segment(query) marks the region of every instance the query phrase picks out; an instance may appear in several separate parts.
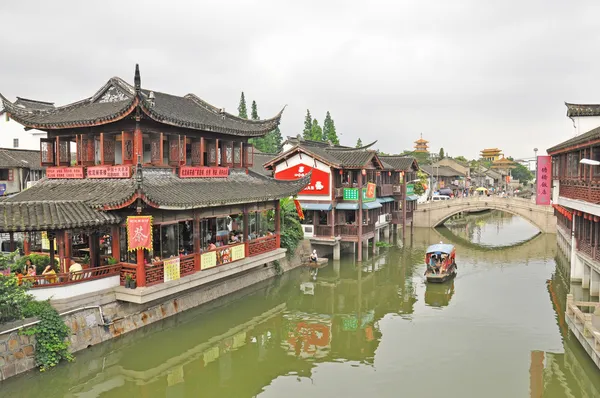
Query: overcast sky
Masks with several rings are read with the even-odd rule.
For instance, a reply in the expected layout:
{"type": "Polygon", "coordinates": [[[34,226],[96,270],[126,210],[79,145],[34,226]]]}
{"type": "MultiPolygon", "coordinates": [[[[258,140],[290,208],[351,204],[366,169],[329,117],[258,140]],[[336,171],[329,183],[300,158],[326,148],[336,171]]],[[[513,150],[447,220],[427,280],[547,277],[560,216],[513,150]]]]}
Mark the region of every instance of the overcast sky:
{"type": "Polygon", "coordinates": [[[143,88],[183,95],[190,92],[236,115],[240,92],[244,91],[249,104],[256,99],[261,118],[272,117],[287,103],[281,126],[283,136],[301,133],[307,107],[322,124],[326,111],[330,111],[343,144],[354,145],[359,136],[364,143],[377,139],[379,150],[396,153],[409,148],[422,132],[435,152],[442,146],[452,157],[460,154],[474,159],[484,147],[497,147],[513,157],[532,157],[534,146],[544,150],[574,135],[572,124],[566,117],[564,102],[600,102],[600,42],[600,1],[510,0],[491,2],[478,0],[396,1],[226,1],[28,1],[0,3],[3,38],[0,53],[0,92],[12,100],[17,96],[52,101],[61,105],[90,96],[112,76],[119,76],[132,83],[135,63],[140,63],[143,88]]]}

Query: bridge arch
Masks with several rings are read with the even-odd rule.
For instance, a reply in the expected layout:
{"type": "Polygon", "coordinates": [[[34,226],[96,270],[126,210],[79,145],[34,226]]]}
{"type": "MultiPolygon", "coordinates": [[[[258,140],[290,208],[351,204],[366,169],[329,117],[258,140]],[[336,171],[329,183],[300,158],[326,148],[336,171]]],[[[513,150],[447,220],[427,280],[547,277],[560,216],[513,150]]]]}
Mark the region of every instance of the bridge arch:
{"type": "Polygon", "coordinates": [[[477,196],[444,201],[434,202],[419,205],[413,216],[414,225],[418,227],[435,227],[441,225],[448,219],[454,215],[467,211],[480,210],[497,210],[506,212],[520,217],[528,221],[541,232],[546,233],[556,233],[556,220],[551,206],[543,206],[537,205],[529,200],[517,198],[485,197],[475,197],[477,196]]]}

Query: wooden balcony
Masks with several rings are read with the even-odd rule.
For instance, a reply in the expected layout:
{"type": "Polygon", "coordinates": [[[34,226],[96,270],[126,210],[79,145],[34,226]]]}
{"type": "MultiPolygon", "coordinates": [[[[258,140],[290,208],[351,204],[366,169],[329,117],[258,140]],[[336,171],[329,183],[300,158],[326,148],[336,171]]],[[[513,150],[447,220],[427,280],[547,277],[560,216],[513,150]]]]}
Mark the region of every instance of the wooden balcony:
{"type": "MultiPolygon", "coordinates": [[[[336,225],[335,230],[336,236],[358,236],[358,225],[336,225]]],[[[374,232],[375,228],[375,224],[365,224],[362,228],[363,235],[369,233],[374,232]]]]}
{"type": "Polygon", "coordinates": [[[30,283],[32,288],[44,288],[60,286],[64,285],[84,282],[119,275],[121,268],[121,264],[114,265],[84,269],[81,271],[54,274],[31,276],[23,277],[22,279],[23,283],[30,283]]]}
{"type": "Polygon", "coordinates": [[[377,196],[379,197],[392,196],[393,194],[393,185],[391,184],[384,184],[377,186],[377,196]]]}
{"type": "Polygon", "coordinates": [[[559,196],[571,199],[580,200],[596,204],[600,204],[600,181],[567,180],[560,180],[559,192],[559,196]]]}
{"type": "Polygon", "coordinates": [[[332,227],[327,225],[316,225],[315,228],[314,236],[325,237],[331,237],[332,235],[332,227]]]}

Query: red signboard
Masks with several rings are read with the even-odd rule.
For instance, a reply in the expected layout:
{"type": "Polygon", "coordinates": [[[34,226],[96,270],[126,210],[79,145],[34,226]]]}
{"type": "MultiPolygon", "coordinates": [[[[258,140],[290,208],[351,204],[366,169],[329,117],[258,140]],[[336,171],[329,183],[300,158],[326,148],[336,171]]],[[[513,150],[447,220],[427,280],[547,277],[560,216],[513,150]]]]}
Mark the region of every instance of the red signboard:
{"type": "Polygon", "coordinates": [[[299,164],[276,173],[274,178],[281,180],[297,180],[307,175],[312,169],[311,181],[303,190],[299,192],[299,195],[330,195],[330,177],[329,173],[304,164],[299,164]]]}
{"type": "Polygon", "coordinates": [[[551,185],[552,177],[551,156],[537,156],[537,179],[536,183],[537,187],[536,200],[536,204],[541,205],[550,205],[551,201],[551,185]]]}
{"type": "Polygon", "coordinates": [[[131,178],[131,166],[127,165],[105,165],[103,166],[95,166],[87,168],[87,178],[131,178]]]}
{"type": "Polygon", "coordinates": [[[84,172],[83,167],[48,167],[46,170],[46,177],[50,179],[80,179],[84,178],[84,172]]]}
{"type": "Polygon", "coordinates": [[[366,198],[373,199],[371,198],[375,198],[376,186],[376,184],[372,183],[368,183],[367,185],[366,198]]]}
{"type": "Polygon", "coordinates": [[[229,167],[200,167],[186,166],[182,166],[179,170],[179,178],[226,178],[229,174],[229,167]]]}
{"type": "Polygon", "coordinates": [[[152,250],[152,216],[129,216],[127,219],[127,231],[128,251],[132,251],[138,249],[143,249],[152,250]]]}

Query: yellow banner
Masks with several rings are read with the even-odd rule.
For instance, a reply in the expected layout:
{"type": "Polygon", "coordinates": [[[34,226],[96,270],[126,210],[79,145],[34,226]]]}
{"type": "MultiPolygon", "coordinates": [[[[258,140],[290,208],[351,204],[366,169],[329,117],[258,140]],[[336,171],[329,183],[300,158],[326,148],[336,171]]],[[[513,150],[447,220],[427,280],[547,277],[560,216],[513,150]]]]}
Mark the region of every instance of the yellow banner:
{"type": "Polygon", "coordinates": [[[242,245],[238,245],[231,248],[231,261],[236,261],[245,258],[245,245],[241,244],[242,245]]]}
{"type": "Polygon", "coordinates": [[[164,271],[163,269],[164,277],[164,282],[180,279],[180,260],[179,256],[174,258],[170,258],[163,261],[164,271]]]}
{"type": "Polygon", "coordinates": [[[216,266],[217,264],[216,258],[216,254],[215,250],[210,252],[204,253],[201,256],[201,270],[208,269],[216,266]]]}

